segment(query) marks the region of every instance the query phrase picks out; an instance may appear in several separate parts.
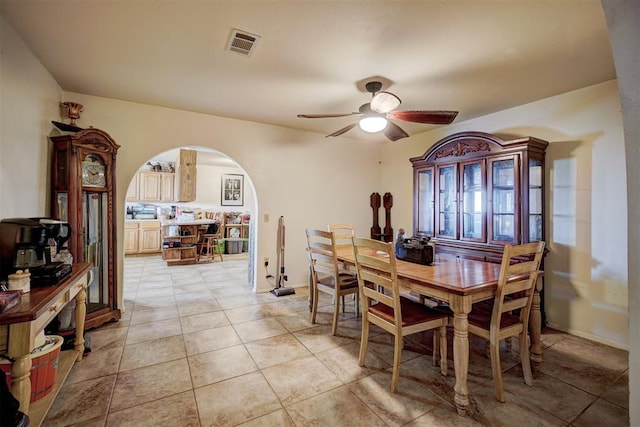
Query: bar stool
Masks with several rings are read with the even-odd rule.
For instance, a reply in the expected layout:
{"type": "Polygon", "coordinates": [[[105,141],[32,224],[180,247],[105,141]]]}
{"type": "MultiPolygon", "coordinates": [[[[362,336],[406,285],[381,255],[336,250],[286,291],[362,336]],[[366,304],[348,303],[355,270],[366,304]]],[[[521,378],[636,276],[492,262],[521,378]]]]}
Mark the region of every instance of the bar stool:
{"type": "Polygon", "coordinates": [[[204,255],[207,260],[215,260],[216,253],[218,255],[221,261],[223,261],[222,248],[222,240],[220,234],[203,234],[201,241],[198,242],[197,261],[199,262],[204,255]]]}

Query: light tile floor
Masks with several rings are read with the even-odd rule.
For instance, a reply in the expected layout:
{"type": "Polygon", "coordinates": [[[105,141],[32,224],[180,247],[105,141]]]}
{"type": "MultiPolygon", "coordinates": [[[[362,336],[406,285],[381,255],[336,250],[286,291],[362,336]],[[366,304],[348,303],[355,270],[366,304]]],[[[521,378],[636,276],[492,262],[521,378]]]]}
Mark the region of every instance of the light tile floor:
{"type": "Polygon", "coordinates": [[[552,330],[543,331],[544,359],[531,388],[524,384],[517,356],[517,344],[503,353],[502,366],[505,372],[506,403],[496,402],[489,361],[484,354],[484,342],[471,340],[469,380],[471,399],[469,418],[458,417],[453,404],[453,368],[445,378],[431,362],[429,333],[406,339],[398,393],[389,393],[392,342],[387,334],[373,331],[365,368],[357,365],[361,319],[354,315],[352,302],[340,319],[337,338],[330,335],[331,301],[322,295],[317,325],[310,324],[306,289],[297,288],[295,295],[278,298],[269,293],[254,295],[247,285],[247,256],[237,255],[209,264],[167,267],[159,257],[127,257],[124,268],[125,312],[122,320],[90,331],[93,351],[81,362],[76,364],[46,418],[44,426],[369,426],[521,426],[525,425],[576,426],[628,425],[628,353],[552,330]]]}

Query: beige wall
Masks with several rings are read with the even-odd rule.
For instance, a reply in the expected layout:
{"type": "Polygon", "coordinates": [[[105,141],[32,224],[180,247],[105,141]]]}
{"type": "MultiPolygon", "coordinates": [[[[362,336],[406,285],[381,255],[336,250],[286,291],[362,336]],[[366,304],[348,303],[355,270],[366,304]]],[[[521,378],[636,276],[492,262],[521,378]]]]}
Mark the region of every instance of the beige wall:
{"type": "Polygon", "coordinates": [[[365,142],[333,140],[329,142],[321,135],[246,122],[74,93],[65,93],[65,99],[84,104],[84,112],[78,122],[79,126],[93,126],[107,131],[121,147],[118,152],[117,167],[118,220],[121,231],[124,214],[124,196],[131,178],[140,165],[158,154],[177,147],[194,146],[214,149],[234,159],[247,175],[245,186],[253,184],[256,200],[252,219],[256,236],[255,242],[257,290],[265,291],[273,287],[265,278],[263,258],[276,259],[276,233],[277,217],[285,215],[287,229],[286,271],[289,277],[289,286],[299,286],[306,283],[307,271],[304,232],[305,227],[324,228],[330,222],[354,222],[359,230],[368,230],[370,221],[369,194],[379,187],[379,145],[365,142]],[[354,165],[359,165],[358,173],[354,175],[354,165]],[[266,213],[270,222],[263,221],[266,213]]]}
{"type": "Polygon", "coordinates": [[[470,130],[517,136],[534,136],[550,142],[546,156],[546,241],[550,252],[545,261],[545,310],[549,326],[620,347],[628,347],[627,269],[627,231],[626,172],[621,110],[616,80],[575,91],[421,134],[394,144],[387,144],[383,150],[383,190],[394,193],[395,226],[413,227],[412,205],[401,200],[411,200],[412,169],[408,159],[421,154],[440,138],[455,132],[470,130]]]}
{"type": "Polygon", "coordinates": [[[62,90],[51,76],[31,53],[11,28],[0,18],[0,187],[0,218],[32,216],[43,216],[49,207],[48,193],[45,189],[49,172],[48,144],[47,135],[52,126],[50,120],[58,120],[59,112],[58,106],[62,96],[62,90]]]}

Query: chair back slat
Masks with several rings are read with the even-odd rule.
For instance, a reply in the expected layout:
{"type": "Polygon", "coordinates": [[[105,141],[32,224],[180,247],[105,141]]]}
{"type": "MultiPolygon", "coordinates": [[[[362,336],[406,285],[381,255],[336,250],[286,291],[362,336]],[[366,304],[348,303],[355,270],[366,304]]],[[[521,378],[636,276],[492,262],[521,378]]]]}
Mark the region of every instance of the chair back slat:
{"type": "Polygon", "coordinates": [[[355,228],[353,224],[340,223],[336,224],[328,224],[328,231],[334,233],[334,237],[337,244],[347,244],[351,245],[351,240],[355,235],[355,228]]]}
{"type": "Polygon", "coordinates": [[[519,309],[525,307],[528,303],[528,297],[522,297],[524,298],[519,298],[507,300],[503,303],[501,311],[503,313],[510,312],[513,310],[519,309]]]}
{"type": "Polygon", "coordinates": [[[513,264],[506,267],[506,273],[509,277],[520,274],[526,274],[532,271],[535,266],[535,262],[533,261],[524,261],[513,264]]]}
{"type": "Polygon", "coordinates": [[[332,233],[322,230],[316,230],[306,229],[308,248],[308,253],[312,275],[316,281],[318,278],[318,273],[328,276],[334,280],[334,283],[338,283],[337,276],[338,276],[337,259],[335,248],[335,242],[332,233]]]}
{"type": "Polygon", "coordinates": [[[504,290],[505,295],[509,295],[520,292],[528,290],[530,287],[530,280],[528,276],[525,280],[520,280],[508,282],[505,286],[505,292],[504,290]]]}
{"type": "Polygon", "coordinates": [[[529,315],[540,264],[542,259],[545,243],[541,241],[513,246],[509,244],[505,245],[496,295],[495,297],[491,322],[491,328],[496,330],[500,328],[502,314],[520,309],[519,317],[526,331],[529,315]]]}
{"type": "MultiPolygon", "coordinates": [[[[393,325],[386,325],[399,331],[402,324],[402,316],[400,308],[400,298],[397,277],[397,268],[395,254],[392,243],[382,242],[370,239],[353,237],[353,242],[359,286],[362,297],[363,311],[366,311],[373,301],[386,305],[393,309],[394,315],[393,325]]],[[[380,318],[381,323],[386,321],[380,318]]]]}

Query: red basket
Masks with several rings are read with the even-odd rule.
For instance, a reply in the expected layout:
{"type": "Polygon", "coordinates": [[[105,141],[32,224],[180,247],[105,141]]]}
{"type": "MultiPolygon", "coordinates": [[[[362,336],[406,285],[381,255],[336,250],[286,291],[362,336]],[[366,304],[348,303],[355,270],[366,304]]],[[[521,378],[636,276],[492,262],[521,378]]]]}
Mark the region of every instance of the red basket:
{"type": "MultiPolygon", "coordinates": [[[[34,350],[31,355],[32,363],[32,367],[30,372],[31,388],[31,395],[30,402],[37,401],[52,392],[56,377],[60,350],[64,338],[54,335],[45,337],[45,344],[41,347],[34,350]]],[[[7,360],[0,360],[0,369],[6,373],[7,384],[10,389],[12,384],[11,371],[11,362],[7,360]]]]}

